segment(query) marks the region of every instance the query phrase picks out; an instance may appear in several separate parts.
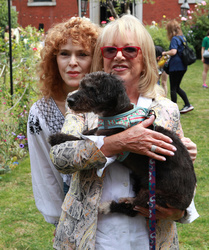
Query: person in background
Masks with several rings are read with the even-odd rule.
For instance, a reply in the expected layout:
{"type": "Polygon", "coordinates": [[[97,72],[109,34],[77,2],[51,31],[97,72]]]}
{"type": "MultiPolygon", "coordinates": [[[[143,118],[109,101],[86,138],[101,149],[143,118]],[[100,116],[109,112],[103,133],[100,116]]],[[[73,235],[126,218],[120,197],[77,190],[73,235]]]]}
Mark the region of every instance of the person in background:
{"type": "Polygon", "coordinates": [[[70,175],[62,175],[54,168],[49,155],[50,146],[47,140],[50,135],[60,131],[64,123],[65,107],[65,100],[68,93],[77,89],[79,85],[79,81],[83,78],[86,73],[89,73],[94,49],[100,28],[85,18],[74,17],[62,23],[57,24],[49,30],[45,40],[45,45],[41,52],[41,60],[39,65],[40,89],[42,96],[31,108],[29,114],[27,127],[29,151],[31,165],[32,183],[34,196],[37,208],[42,214],[47,222],[57,225],[61,212],[61,207],[64,197],[68,190],[70,183],[70,175]]]}
{"type": "Polygon", "coordinates": [[[158,82],[159,86],[161,81],[161,84],[165,92],[165,96],[167,96],[167,82],[168,76],[166,72],[164,71],[163,67],[166,61],[165,58],[163,63],[162,61],[162,52],[165,50],[160,46],[157,45],[155,46],[156,58],[158,65],[159,78],[158,82]]]}
{"type": "MultiPolygon", "coordinates": [[[[8,24],[5,28],[4,33],[4,40],[6,43],[9,42],[9,27],[8,24]]],[[[15,37],[13,33],[13,29],[11,29],[11,38],[14,39],[15,37]]]]}
{"type": "MultiPolygon", "coordinates": [[[[95,141],[88,140],[68,141],[51,147],[50,156],[55,166],[60,172],[72,174],[71,184],[62,206],[62,214],[57,228],[53,248],[58,249],[80,249],[113,250],[124,249],[128,250],[135,249],[149,250],[149,240],[148,229],[145,217],[148,217],[149,210],[138,206],[134,208],[139,213],[135,218],[116,213],[106,215],[98,213],[99,204],[113,199],[117,201],[122,197],[134,197],[130,175],[130,171],[120,162],[115,159],[120,152],[128,151],[145,155],[165,162],[165,155],[174,155],[175,150],[169,138],[155,131],[146,128],[154,122],[154,115],[150,118],[116,135],[105,137],[94,137],[95,141]],[[156,150],[152,150],[152,144],[156,145],[156,150]]],[[[157,84],[158,72],[153,41],[150,35],[138,19],[130,15],[125,15],[111,22],[104,27],[101,34],[98,38],[92,62],[92,72],[104,70],[106,72],[115,74],[122,78],[128,95],[132,103],[143,108],[154,109],[156,116],[155,124],[160,125],[176,132],[179,137],[183,139],[183,132],[181,127],[178,106],[164,97],[163,89],[157,84]]],[[[183,223],[189,223],[196,219],[198,215],[193,202],[185,212],[174,208],[164,208],[157,206],[157,242],[156,249],[178,249],[177,231],[175,221],[183,223]]],[[[191,157],[196,149],[189,140],[189,150],[191,157]]],[[[71,119],[71,123],[80,126],[83,121],[77,119],[71,119]]],[[[83,123],[83,129],[87,128],[83,123]]],[[[64,126],[68,127],[67,121],[64,126]]]]}
{"type": "Polygon", "coordinates": [[[167,51],[162,52],[162,55],[169,55],[170,57],[169,66],[169,70],[170,90],[171,100],[176,103],[177,103],[177,94],[182,98],[184,102],[184,106],[180,111],[181,115],[182,114],[192,111],[194,108],[190,103],[187,96],[185,92],[180,86],[183,77],[187,70],[187,66],[184,65],[182,60],[181,57],[182,52],[184,48],[183,42],[185,38],[186,39],[182,32],[181,28],[179,24],[176,20],[171,20],[171,21],[167,23],[166,30],[167,28],[167,34],[170,41],[170,43],[169,50],[167,51]]]}
{"type": "Polygon", "coordinates": [[[206,83],[207,74],[209,67],[209,58],[203,57],[203,54],[205,50],[209,50],[209,30],[206,35],[203,39],[202,44],[201,55],[201,59],[203,63],[203,70],[202,77],[203,83],[202,87],[204,88],[208,88],[208,85],[206,83]]]}

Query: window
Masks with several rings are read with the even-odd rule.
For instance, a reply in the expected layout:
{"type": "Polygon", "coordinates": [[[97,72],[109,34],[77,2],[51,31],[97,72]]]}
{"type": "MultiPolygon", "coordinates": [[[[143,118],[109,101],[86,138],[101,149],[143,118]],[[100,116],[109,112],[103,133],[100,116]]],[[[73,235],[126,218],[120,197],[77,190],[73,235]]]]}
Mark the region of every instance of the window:
{"type": "Polygon", "coordinates": [[[56,0],[28,0],[28,2],[27,6],[56,6],[56,0]]]}
{"type": "MultiPolygon", "coordinates": [[[[200,2],[203,0],[187,0],[187,3],[190,4],[195,4],[200,2]]],[[[183,4],[184,2],[184,0],[178,0],[179,5],[180,4],[183,4]]]]}

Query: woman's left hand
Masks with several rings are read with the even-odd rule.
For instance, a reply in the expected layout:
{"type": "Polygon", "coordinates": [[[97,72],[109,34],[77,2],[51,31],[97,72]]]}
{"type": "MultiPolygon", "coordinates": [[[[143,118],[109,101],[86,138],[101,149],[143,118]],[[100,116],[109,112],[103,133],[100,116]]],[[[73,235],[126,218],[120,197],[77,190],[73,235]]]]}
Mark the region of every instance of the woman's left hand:
{"type": "Polygon", "coordinates": [[[181,140],[183,144],[184,144],[188,151],[193,162],[193,164],[195,160],[197,155],[197,148],[196,144],[192,142],[189,138],[183,137],[181,140]]]}
{"type": "MultiPolygon", "coordinates": [[[[176,221],[180,219],[184,216],[184,211],[172,207],[167,204],[168,208],[165,208],[160,206],[156,204],[156,219],[164,219],[176,221]]],[[[134,209],[134,210],[139,212],[139,214],[145,217],[149,218],[149,209],[142,207],[136,206],[134,209]]]]}

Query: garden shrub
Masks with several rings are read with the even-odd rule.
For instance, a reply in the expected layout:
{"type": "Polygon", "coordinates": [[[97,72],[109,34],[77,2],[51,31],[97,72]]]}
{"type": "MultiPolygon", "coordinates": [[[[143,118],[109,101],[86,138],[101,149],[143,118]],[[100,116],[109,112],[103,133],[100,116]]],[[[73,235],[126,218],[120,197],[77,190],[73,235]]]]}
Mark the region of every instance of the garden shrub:
{"type": "Polygon", "coordinates": [[[196,52],[197,57],[201,59],[201,49],[202,41],[206,34],[209,29],[209,13],[208,15],[209,7],[209,1],[203,1],[194,6],[194,11],[190,11],[189,9],[187,18],[182,18],[182,30],[188,41],[194,48],[196,52]]]}
{"type": "MultiPolygon", "coordinates": [[[[8,1],[4,0],[0,0],[0,26],[2,29],[1,31],[5,31],[4,30],[6,26],[7,24],[8,26],[8,1]]],[[[18,25],[17,21],[18,17],[18,11],[17,13],[11,5],[10,13],[11,17],[11,24],[12,28],[16,28],[18,25]]],[[[4,34],[1,32],[1,36],[2,35],[4,34]]]]}
{"type": "Polygon", "coordinates": [[[18,160],[24,157],[27,153],[27,125],[28,113],[31,106],[38,98],[37,91],[37,83],[36,68],[39,57],[41,46],[42,33],[30,26],[21,30],[21,38],[19,43],[12,42],[12,55],[13,77],[13,95],[11,95],[11,91],[9,55],[9,43],[4,43],[4,48],[0,54],[1,59],[0,70],[1,74],[0,81],[0,156],[0,174],[10,171],[18,164],[18,160]],[[4,66],[5,70],[2,71],[4,66]]]}
{"type": "Polygon", "coordinates": [[[153,40],[155,45],[156,45],[160,46],[164,48],[164,50],[168,50],[169,49],[169,45],[170,43],[167,36],[167,32],[165,28],[166,27],[158,27],[146,26],[146,28],[152,37],[153,40]]]}

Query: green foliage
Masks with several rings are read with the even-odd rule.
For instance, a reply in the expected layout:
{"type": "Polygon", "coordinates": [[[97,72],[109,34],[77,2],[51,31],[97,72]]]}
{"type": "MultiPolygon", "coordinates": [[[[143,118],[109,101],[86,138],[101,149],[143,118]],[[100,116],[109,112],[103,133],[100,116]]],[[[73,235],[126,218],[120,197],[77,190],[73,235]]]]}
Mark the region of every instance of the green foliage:
{"type": "Polygon", "coordinates": [[[37,81],[36,72],[36,66],[39,59],[39,54],[41,47],[40,41],[43,33],[37,31],[36,29],[29,26],[21,32],[22,38],[19,43],[12,42],[12,50],[13,82],[13,95],[11,96],[10,68],[9,59],[9,43],[4,43],[3,51],[0,56],[1,58],[0,70],[1,74],[0,83],[0,146],[0,174],[10,171],[18,164],[18,160],[23,158],[26,154],[28,150],[27,147],[26,128],[29,110],[32,104],[37,98],[36,86],[37,81]]]}
{"type": "MultiPolygon", "coordinates": [[[[0,26],[4,31],[4,29],[9,22],[8,21],[8,4],[7,0],[0,0],[0,26]]],[[[11,7],[11,26],[12,28],[16,28],[18,25],[17,21],[18,17],[18,13],[11,7]]]]}
{"type": "Polygon", "coordinates": [[[152,37],[153,40],[155,45],[156,45],[160,46],[164,48],[164,50],[168,50],[170,42],[169,41],[167,37],[167,32],[165,28],[164,27],[160,27],[146,26],[146,28],[152,37]]]}
{"type": "Polygon", "coordinates": [[[209,29],[209,17],[208,13],[209,9],[209,1],[202,1],[202,2],[196,5],[195,6],[194,11],[188,11],[188,15],[187,18],[181,17],[182,23],[182,30],[187,39],[190,44],[192,44],[196,51],[198,58],[200,58],[201,54],[201,49],[202,41],[206,34],[209,29]]]}

